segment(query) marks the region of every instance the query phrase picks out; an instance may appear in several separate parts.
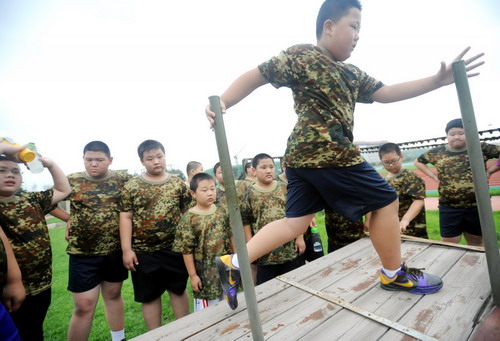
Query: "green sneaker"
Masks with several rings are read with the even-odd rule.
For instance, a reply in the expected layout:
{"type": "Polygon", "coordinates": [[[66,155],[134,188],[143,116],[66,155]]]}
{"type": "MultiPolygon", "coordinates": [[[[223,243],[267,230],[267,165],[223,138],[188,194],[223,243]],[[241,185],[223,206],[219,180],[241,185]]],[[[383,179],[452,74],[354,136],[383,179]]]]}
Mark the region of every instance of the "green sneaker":
{"type": "Polygon", "coordinates": [[[221,284],[224,296],[229,305],[232,310],[236,309],[238,305],[237,298],[238,289],[240,282],[240,270],[232,265],[232,262],[231,262],[233,255],[224,255],[216,258],[216,262],[221,284]]]}
{"type": "Polygon", "coordinates": [[[395,291],[407,291],[416,294],[431,294],[436,292],[442,288],[443,284],[442,279],[438,276],[425,273],[420,270],[424,269],[408,268],[403,261],[401,268],[393,278],[389,278],[384,272],[382,268],[380,272],[381,287],[386,290],[395,291]]]}

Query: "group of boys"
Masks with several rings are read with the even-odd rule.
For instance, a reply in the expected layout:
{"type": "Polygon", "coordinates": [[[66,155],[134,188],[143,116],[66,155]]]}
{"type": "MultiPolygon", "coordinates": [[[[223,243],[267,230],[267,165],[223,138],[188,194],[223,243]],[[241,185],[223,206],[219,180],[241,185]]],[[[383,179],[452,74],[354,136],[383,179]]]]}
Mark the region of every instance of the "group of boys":
{"type": "MultiPolygon", "coordinates": [[[[147,172],[134,178],[108,170],[112,160],[109,150],[101,141],[84,150],[85,172],[66,177],[51,159],[40,158],[52,175],[55,187],[48,191],[16,195],[23,178],[12,149],[2,150],[12,156],[0,158],[0,184],[1,224],[7,238],[3,238],[7,260],[0,263],[9,265],[4,290],[5,303],[24,340],[43,340],[42,324],[50,302],[51,266],[50,242],[44,217],[47,212],[56,212],[55,205],[70,194],[71,208],[68,229],[70,263],[69,288],[73,293],[75,307],[68,335],[75,339],[88,337],[98,294],[102,292],[113,340],[124,339],[123,306],[120,289],[128,270],[132,271],[135,300],[142,303],[143,316],[149,329],[161,326],[161,295],[167,290],[176,319],[188,314],[188,296],[185,289],[189,275],[196,299],[218,300],[222,292],[233,309],[237,306],[237,291],[239,284],[239,264],[232,245],[224,205],[213,206],[217,199],[214,179],[202,173],[194,176],[189,183],[191,194],[184,182],[166,172],[165,151],[159,141],[147,140],[138,147],[138,155],[147,172]],[[222,291],[213,283],[215,265],[220,276],[222,291]],[[199,268],[200,260],[210,261],[210,269],[199,268]],[[19,267],[25,289],[19,288],[19,267]]],[[[249,261],[257,261],[265,279],[275,274],[272,253],[268,258],[263,256],[282,246],[291,252],[309,227],[316,212],[328,208],[354,222],[369,214],[367,221],[370,237],[382,263],[380,272],[381,288],[388,290],[401,290],[419,294],[429,294],[438,291],[443,285],[441,278],[409,267],[401,260],[400,232],[414,228],[415,233],[422,233],[421,220],[422,193],[415,187],[409,190],[412,199],[403,215],[398,216],[397,192],[363,158],[353,142],[353,113],[356,102],[393,102],[421,95],[454,82],[451,67],[444,62],[436,75],[405,83],[386,85],[346,62],[357,44],[361,25],[361,6],[358,0],[326,0],[320,8],[316,25],[317,45],[295,45],[239,77],[220,98],[223,111],[239,102],[257,88],[268,83],[276,87],[290,87],[293,92],[298,120],[289,139],[285,155],[287,188],[270,179],[269,169],[262,170],[264,180],[246,188],[243,202],[244,221],[252,230],[247,245],[249,261]],[[253,216],[253,210],[260,205],[260,196],[266,193],[275,195],[276,204],[261,216],[253,216]]],[[[447,168],[464,171],[468,164],[463,135],[463,128],[456,122],[447,127],[449,145],[423,154],[415,164],[440,184],[440,214],[444,237],[453,240],[463,226],[472,226],[470,217],[473,206],[470,186],[463,186],[462,180],[444,175],[447,168]],[[436,164],[439,179],[423,166],[428,163],[436,164]],[[452,188],[453,181],[460,181],[460,186],[452,188]]],[[[402,156],[399,149],[389,145],[380,155],[383,165],[391,172],[387,180],[395,185],[415,181],[401,168],[402,156]]],[[[478,229],[463,230],[469,243],[477,243],[478,229]]],[[[498,157],[498,148],[484,145],[485,158],[498,157]]],[[[472,64],[480,55],[464,60],[468,72],[483,63],[472,64]]],[[[253,167],[258,175],[260,165],[272,166],[267,155],[253,167]]],[[[205,113],[212,126],[214,114],[208,106],[205,113]]],[[[455,60],[460,60],[469,51],[468,47],[455,60]]],[[[285,264],[295,259],[282,258],[285,264]]]]}

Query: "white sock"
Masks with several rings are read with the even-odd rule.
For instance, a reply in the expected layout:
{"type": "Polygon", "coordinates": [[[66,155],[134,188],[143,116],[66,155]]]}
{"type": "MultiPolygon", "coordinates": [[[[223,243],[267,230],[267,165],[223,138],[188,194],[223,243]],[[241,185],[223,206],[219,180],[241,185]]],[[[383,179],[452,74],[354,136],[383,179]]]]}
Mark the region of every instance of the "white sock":
{"type": "Polygon", "coordinates": [[[231,264],[235,267],[239,269],[240,267],[239,268],[239,263],[237,254],[233,254],[232,258],[231,259],[231,264]]]}
{"type": "Polygon", "coordinates": [[[398,269],[394,270],[388,270],[384,268],[382,268],[385,274],[388,278],[393,278],[396,274],[401,268],[400,266],[398,269]]]}
{"type": "Polygon", "coordinates": [[[125,329],[121,329],[123,330],[115,331],[111,331],[112,341],[120,341],[125,340],[125,329]]]}

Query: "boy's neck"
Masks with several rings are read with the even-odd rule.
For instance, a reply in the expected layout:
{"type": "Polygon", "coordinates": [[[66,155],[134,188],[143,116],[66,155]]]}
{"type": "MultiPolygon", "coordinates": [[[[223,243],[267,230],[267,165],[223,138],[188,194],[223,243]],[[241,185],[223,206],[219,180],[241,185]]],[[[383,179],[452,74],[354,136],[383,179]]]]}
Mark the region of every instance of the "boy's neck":
{"type": "Polygon", "coordinates": [[[163,173],[158,175],[151,174],[147,172],[143,174],[143,177],[147,180],[157,182],[163,181],[169,178],[170,176],[170,174],[166,172],[163,173]]]}
{"type": "Polygon", "coordinates": [[[267,190],[274,188],[276,185],[276,181],[274,180],[268,184],[257,181],[256,185],[255,186],[260,189],[267,190]]]}
{"type": "Polygon", "coordinates": [[[213,203],[209,205],[205,206],[206,205],[200,205],[199,203],[195,203],[197,204],[191,209],[193,212],[204,213],[210,213],[215,210],[215,206],[213,203]]]}

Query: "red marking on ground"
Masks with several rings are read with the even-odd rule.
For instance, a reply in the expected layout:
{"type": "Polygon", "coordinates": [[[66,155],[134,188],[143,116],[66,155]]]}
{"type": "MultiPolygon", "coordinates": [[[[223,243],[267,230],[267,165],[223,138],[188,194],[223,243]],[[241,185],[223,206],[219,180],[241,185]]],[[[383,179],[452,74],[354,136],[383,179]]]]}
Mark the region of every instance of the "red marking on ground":
{"type": "Polygon", "coordinates": [[[321,309],[320,309],[315,312],[311,314],[305,318],[300,322],[301,324],[305,323],[310,320],[318,320],[324,317],[324,315],[321,309]]]}

